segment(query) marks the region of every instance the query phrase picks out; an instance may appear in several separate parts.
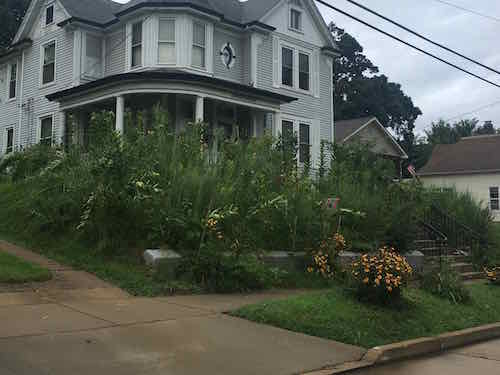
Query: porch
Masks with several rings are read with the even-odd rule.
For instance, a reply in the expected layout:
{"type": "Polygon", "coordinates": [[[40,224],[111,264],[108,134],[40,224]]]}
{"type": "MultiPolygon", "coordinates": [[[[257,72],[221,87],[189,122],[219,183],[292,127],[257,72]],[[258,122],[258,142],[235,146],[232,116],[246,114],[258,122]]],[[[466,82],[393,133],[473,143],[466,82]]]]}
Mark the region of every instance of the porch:
{"type": "Polygon", "coordinates": [[[115,112],[115,130],[121,134],[127,133],[129,126],[141,126],[145,132],[152,128],[156,109],[168,115],[168,126],[174,131],[181,131],[186,124],[193,122],[205,122],[212,133],[222,133],[226,138],[246,139],[267,134],[277,135],[281,115],[280,106],[297,99],[291,97],[229,81],[182,72],[146,71],[146,72],[122,74],[105,78],[58,92],[47,96],[48,100],[60,102],[61,117],[64,121],[61,132],[65,144],[87,144],[90,119],[92,113],[104,110],[115,112]]]}

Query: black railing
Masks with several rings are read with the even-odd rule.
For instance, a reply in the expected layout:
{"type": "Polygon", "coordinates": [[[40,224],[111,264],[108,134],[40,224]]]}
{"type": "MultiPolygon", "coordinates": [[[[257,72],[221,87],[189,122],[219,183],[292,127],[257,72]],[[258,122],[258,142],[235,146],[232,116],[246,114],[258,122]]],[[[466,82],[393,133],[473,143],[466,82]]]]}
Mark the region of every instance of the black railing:
{"type": "Polygon", "coordinates": [[[476,232],[472,229],[461,223],[457,219],[445,212],[438,206],[434,203],[432,203],[429,208],[425,211],[423,221],[428,225],[433,227],[437,230],[444,234],[447,238],[448,245],[459,251],[464,252],[473,256],[480,254],[481,247],[487,246],[487,242],[476,232]]]}

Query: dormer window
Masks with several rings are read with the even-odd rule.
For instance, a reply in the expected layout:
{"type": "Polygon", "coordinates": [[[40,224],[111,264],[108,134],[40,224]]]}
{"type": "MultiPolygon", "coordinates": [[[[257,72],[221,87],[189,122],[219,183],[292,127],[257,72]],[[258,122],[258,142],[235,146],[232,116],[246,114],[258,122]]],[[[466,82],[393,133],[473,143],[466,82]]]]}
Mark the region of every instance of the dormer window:
{"type": "Polygon", "coordinates": [[[45,25],[51,25],[54,21],[54,5],[51,5],[46,8],[45,17],[45,25]]]}
{"type": "Polygon", "coordinates": [[[302,31],[302,13],[301,11],[297,9],[292,7],[291,9],[290,7],[290,28],[295,31],[302,31]]]}
{"type": "Polygon", "coordinates": [[[192,57],[192,66],[195,67],[204,69],[206,65],[205,58],[205,25],[195,22],[193,25],[193,34],[192,57]]]}
{"type": "Polygon", "coordinates": [[[132,35],[131,58],[131,67],[133,68],[142,67],[142,31],[143,25],[142,21],[132,24],[132,35]]]}

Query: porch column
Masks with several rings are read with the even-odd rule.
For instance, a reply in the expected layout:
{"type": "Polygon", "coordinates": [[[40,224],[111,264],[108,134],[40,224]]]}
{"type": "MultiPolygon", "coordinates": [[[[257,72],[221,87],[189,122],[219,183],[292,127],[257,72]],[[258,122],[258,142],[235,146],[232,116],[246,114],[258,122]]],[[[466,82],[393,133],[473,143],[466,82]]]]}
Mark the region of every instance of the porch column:
{"type": "Polygon", "coordinates": [[[67,146],[67,141],[68,137],[67,136],[66,111],[63,110],[59,112],[60,124],[60,135],[59,144],[64,145],[62,146],[67,146]]]}
{"type": "Polygon", "coordinates": [[[204,97],[200,96],[196,96],[196,102],[195,117],[195,121],[198,122],[204,122],[204,97]]]}
{"type": "Polygon", "coordinates": [[[272,134],[274,137],[278,137],[281,132],[282,127],[281,120],[281,113],[280,111],[276,111],[273,116],[272,133],[272,134]]]}
{"type": "Polygon", "coordinates": [[[124,97],[122,96],[117,96],[116,99],[116,124],[115,129],[117,133],[122,134],[123,134],[124,130],[124,112],[125,108],[124,97]]]}

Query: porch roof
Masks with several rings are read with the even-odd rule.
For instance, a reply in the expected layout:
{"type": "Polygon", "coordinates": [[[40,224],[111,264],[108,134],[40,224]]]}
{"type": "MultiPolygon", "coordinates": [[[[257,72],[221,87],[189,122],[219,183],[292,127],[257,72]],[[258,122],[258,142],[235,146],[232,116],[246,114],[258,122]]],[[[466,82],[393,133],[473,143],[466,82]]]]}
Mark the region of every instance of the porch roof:
{"type": "Polygon", "coordinates": [[[112,75],[77,86],[55,92],[45,96],[50,101],[64,102],[67,99],[88,93],[97,91],[102,88],[112,85],[136,82],[175,83],[193,84],[233,92],[246,98],[250,97],[254,97],[283,104],[298,100],[298,98],[281,94],[275,92],[246,85],[218,78],[180,71],[162,69],[158,69],[112,75]]]}

